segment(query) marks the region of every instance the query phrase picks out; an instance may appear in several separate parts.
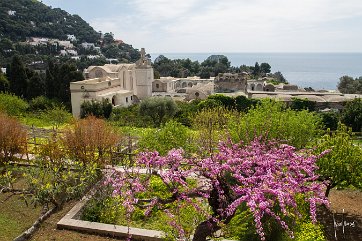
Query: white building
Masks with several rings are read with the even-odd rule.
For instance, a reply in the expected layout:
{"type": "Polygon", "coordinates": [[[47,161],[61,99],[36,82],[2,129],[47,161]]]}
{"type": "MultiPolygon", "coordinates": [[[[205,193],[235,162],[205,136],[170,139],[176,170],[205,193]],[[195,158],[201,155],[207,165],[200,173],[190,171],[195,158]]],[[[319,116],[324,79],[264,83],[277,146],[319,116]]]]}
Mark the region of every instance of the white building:
{"type": "Polygon", "coordinates": [[[137,100],[152,96],[153,69],[151,65],[151,61],[145,56],[145,51],[142,47],[141,52],[141,58],[134,64],[107,64],[103,66],[91,66],[83,72],[87,80],[70,83],[72,110],[73,116],[79,117],[81,109],[80,107],[83,102],[93,100],[101,101],[106,98],[114,107],[129,106],[137,100]]]}
{"type": "Polygon", "coordinates": [[[93,43],[89,43],[85,42],[81,44],[83,48],[88,49],[96,47],[95,46],[95,44],[93,43]]]}
{"type": "Polygon", "coordinates": [[[67,37],[68,40],[71,41],[76,41],[76,36],[74,35],[68,34],[67,37]]]}

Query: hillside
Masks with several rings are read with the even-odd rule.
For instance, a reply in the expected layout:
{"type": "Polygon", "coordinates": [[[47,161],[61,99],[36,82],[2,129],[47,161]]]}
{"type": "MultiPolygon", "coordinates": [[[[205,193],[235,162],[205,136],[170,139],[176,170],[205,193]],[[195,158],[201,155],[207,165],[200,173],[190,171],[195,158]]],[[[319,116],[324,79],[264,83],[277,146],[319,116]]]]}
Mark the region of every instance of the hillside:
{"type": "Polygon", "coordinates": [[[92,27],[79,16],[70,14],[65,11],[58,8],[52,8],[36,0],[0,0],[0,37],[4,38],[8,38],[14,41],[24,41],[26,37],[35,37],[33,36],[52,38],[63,40],[67,39],[68,34],[75,35],[80,42],[96,42],[100,37],[99,33],[95,31],[92,27]]]}

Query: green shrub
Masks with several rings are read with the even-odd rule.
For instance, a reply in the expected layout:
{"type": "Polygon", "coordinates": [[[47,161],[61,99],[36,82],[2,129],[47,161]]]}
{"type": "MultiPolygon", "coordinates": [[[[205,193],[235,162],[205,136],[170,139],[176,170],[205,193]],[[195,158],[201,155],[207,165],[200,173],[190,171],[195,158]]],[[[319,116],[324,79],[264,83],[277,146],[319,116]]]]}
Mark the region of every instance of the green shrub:
{"type": "Polygon", "coordinates": [[[94,116],[100,118],[104,118],[106,119],[110,118],[113,108],[112,104],[110,103],[109,103],[108,99],[103,99],[101,102],[93,100],[89,101],[84,101],[81,105],[81,115],[80,113],[81,118],[84,118],[88,116],[94,116]]]}
{"type": "Polygon", "coordinates": [[[139,114],[142,116],[149,117],[152,121],[153,122],[155,127],[159,127],[162,123],[164,123],[169,120],[175,115],[178,110],[178,108],[176,104],[172,98],[166,97],[150,97],[145,99],[140,103],[139,110],[139,114]]]}
{"type": "Polygon", "coordinates": [[[242,140],[245,142],[252,140],[257,136],[261,136],[266,139],[273,140],[279,140],[299,148],[303,148],[319,134],[319,130],[321,127],[321,122],[319,117],[314,113],[306,110],[296,111],[289,109],[285,109],[283,103],[274,101],[269,99],[265,99],[255,107],[251,108],[248,113],[240,117],[236,116],[229,119],[228,126],[228,130],[234,142],[242,140]]]}
{"type": "Polygon", "coordinates": [[[28,108],[28,103],[19,97],[12,94],[2,93],[0,93],[0,111],[3,112],[7,113],[8,115],[15,116],[19,116],[24,114],[28,108]]]}
{"type": "Polygon", "coordinates": [[[29,110],[34,111],[41,111],[53,108],[57,106],[61,106],[61,105],[58,101],[50,99],[44,96],[38,96],[30,101],[29,106],[29,110]]]}
{"type": "Polygon", "coordinates": [[[168,154],[168,151],[174,148],[182,148],[188,153],[193,152],[195,148],[191,141],[192,133],[188,128],[177,122],[171,120],[164,125],[158,130],[151,129],[146,131],[144,135],[138,143],[140,148],[146,150],[152,151],[156,150],[162,155],[168,154]]]}

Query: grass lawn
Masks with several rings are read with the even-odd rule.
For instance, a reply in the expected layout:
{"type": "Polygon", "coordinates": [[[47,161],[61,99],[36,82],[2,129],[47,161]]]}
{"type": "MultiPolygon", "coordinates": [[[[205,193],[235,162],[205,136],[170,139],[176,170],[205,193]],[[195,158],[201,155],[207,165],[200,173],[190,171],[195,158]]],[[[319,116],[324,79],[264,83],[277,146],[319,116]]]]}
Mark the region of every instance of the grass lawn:
{"type": "Polygon", "coordinates": [[[40,207],[35,208],[31,205],[27,206],[23,198],[22,199],[19,195],[15,195],[7,199],[11,194],[8,193],[4,194],[0,194],[0,240],[5,241],[12,240],[19,235],[25,230],[30,227],[35,220],[40,216],[41,211],[40,207]]]}

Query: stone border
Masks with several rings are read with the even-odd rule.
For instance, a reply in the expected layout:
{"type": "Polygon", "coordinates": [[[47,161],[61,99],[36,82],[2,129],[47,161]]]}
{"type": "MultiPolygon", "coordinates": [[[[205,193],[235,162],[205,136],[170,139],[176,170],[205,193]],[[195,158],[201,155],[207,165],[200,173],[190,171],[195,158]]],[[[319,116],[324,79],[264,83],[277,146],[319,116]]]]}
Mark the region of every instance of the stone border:
{"type": "Polygon", "coordinates": [[[133,240],[156,241],[164,240],[164,233],[160,231],[144,229],[116,225],[97,223],[99,222],[93,222],[85,221],[77,219],[80,215],[83,208],[90,198],[89,197],[85,197],[75,205],[57,224],[57,229],[65,229],[78,231],[97,234],[109,236],[114,237],[128,238],[129,233],[131,235],[133,240]]]}

